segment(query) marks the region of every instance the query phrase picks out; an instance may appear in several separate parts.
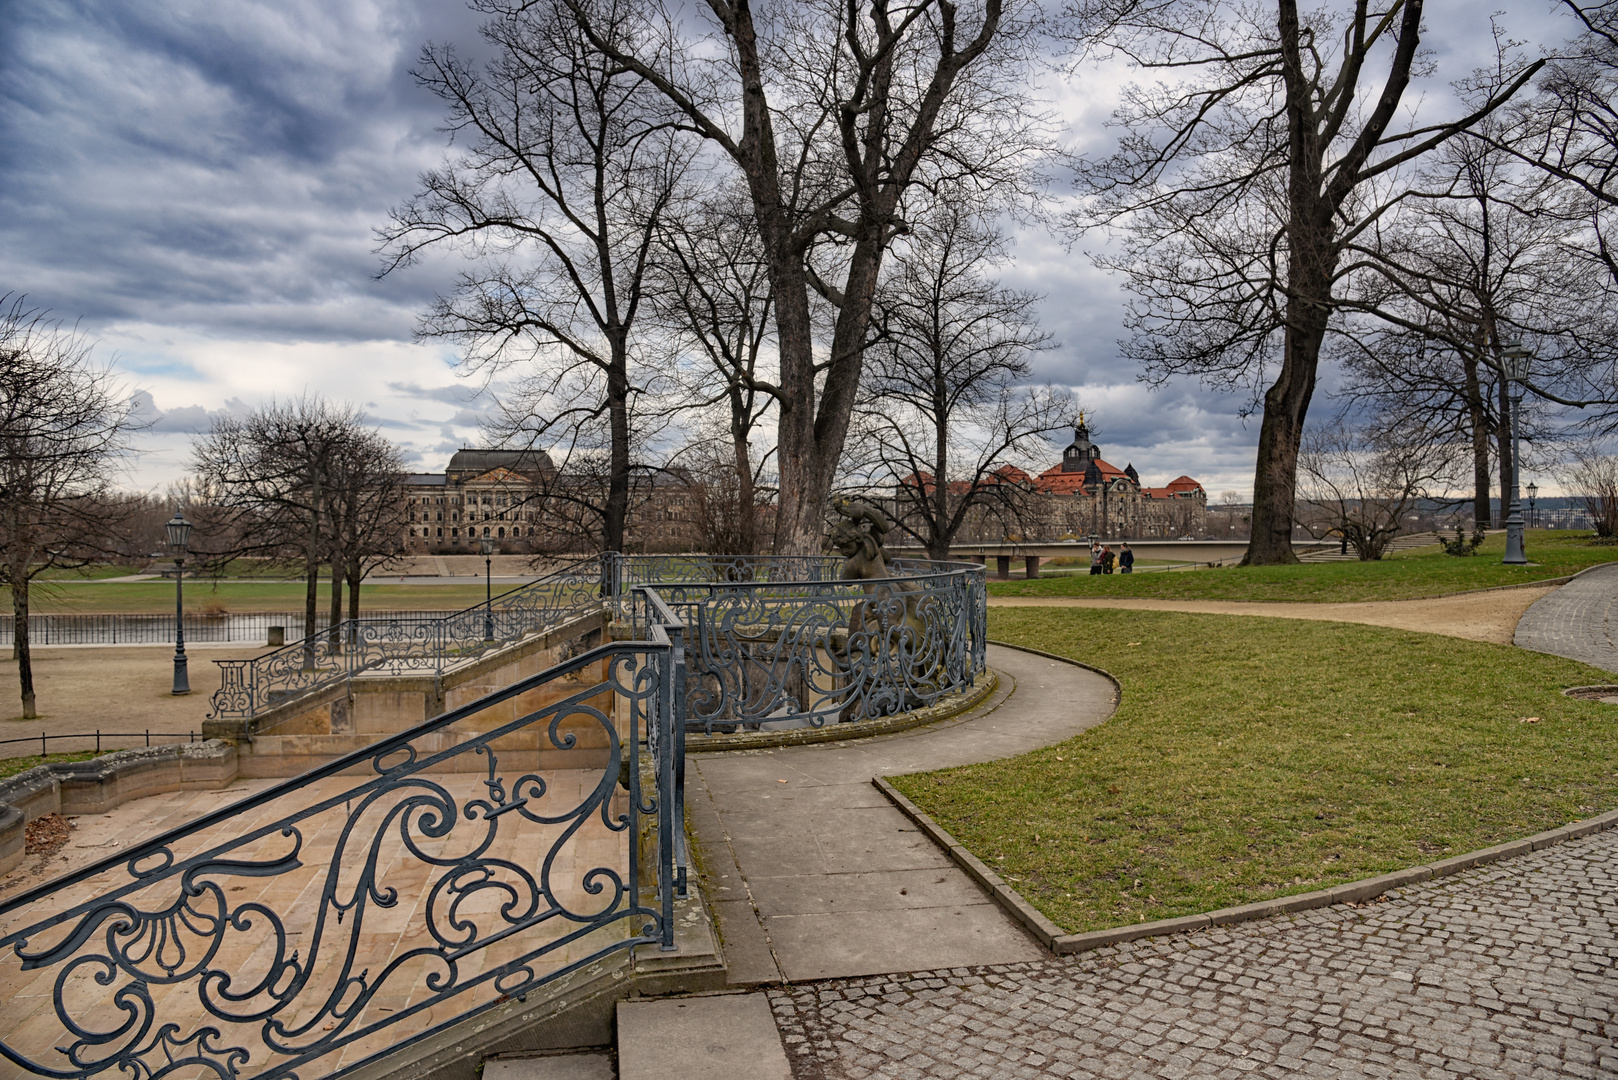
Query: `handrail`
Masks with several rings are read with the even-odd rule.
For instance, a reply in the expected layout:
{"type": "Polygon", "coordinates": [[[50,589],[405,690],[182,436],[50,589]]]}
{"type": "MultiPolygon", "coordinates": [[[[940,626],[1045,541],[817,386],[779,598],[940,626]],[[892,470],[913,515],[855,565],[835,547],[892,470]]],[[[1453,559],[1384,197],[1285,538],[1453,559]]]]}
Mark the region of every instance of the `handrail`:
{"type": "Polygon", "coordinates": [[[617,951],[647,943],[672,950],[678,849],[675,782],[677,625],[657,627],[656,640],[610,643],[56,879],[0,902],[0,977],[11,988],[30,970],[54,978],[50,1003],[59,1032],[52,1034],[38,1012],[0,1020],[0,1055],[36,1075],[83,1079],[105,1073],[154,1078],[179,1069],[234,1076],[251,1063],[258,1078],[291,1078],[312,1063],[349,1059],[329,1076],[344,1075],[617,951]],[[455,726],[536,689],[593,670],[600,676],[560,699],[481,732],[455,726]],[[656,817],[655,904],[640,896],[639,820],[656,817]],[[576,800],[536,762],[559,754],[588,778],[576,800]],[[642,786],[642,745],[653,756],[652,789],[642,786]],[[239,835],[216,835],[250,813],[255,825],[239,835]],[[598,863],[603,843],[623,857],[598,863]]]}
{"type": "Polygon", "coordinates": [[[363,672],[387,667],[399,672],[428,671],[441,675],[446,667],[476,657],[571,615],[599,607],[604,586],[602,557],[581,559],[481,603],[443,616],[417,619],[349,619],[250,660],[215,660],[221,671],[221,688],[212,695],[210,718],[253,718],[260,710],[349,679],[363,672]],[[554,590],[571,590],[562,602],[555,602],[554,590]]]}

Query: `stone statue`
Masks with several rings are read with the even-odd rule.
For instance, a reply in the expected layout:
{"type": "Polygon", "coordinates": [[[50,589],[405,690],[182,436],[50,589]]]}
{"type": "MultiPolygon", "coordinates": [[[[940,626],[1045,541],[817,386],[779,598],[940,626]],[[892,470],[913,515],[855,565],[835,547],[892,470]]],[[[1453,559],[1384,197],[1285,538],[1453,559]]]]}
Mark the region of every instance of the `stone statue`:
{"type": "Polygon", "coordinates": [[[889,577],[887,560],[883,547],[886,535],[893,528],[892,521],[878,508],[861,500],[842,497],[833,501],[833,509],[843,518],[831,529],[829,544],[846,558],[841,574],[842,580],[870,580],[889,577]]]}

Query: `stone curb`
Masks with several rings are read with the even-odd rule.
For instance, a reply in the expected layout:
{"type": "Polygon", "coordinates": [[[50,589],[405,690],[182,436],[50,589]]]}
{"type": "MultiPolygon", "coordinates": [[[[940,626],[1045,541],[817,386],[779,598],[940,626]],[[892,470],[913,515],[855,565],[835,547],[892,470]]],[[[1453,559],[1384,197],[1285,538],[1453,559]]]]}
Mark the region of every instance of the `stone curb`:
{"type": "Polygon", "coordinates": [[[727,735],[687,734],[686,752],[692,754],[797,746],[829,742],[845,742],[898,732],[948,719],[977,707],[991,696],[999,684],[999,675],[987,667],[974,686],[935,704],[909,713],[846,724],[827,724],[822,727],[769,732],[743,732],[727,735]]]}
{"type": "Polygon", "coordinates": [[[1307,893],[1285,896],[1198,914],[1075,934],[1065,933],[886,780],[873,777],[872,784],[966,871],[991,897],[1039,939],[1042,944],[1058,955],[1082,952],[1113,944],[1161,935],[1227,925],[1343,903],[1362,903],[1393,889],[1454,874],[1618,827],[1618,810],[1517,840],[1446,859],[1307,893]]]}

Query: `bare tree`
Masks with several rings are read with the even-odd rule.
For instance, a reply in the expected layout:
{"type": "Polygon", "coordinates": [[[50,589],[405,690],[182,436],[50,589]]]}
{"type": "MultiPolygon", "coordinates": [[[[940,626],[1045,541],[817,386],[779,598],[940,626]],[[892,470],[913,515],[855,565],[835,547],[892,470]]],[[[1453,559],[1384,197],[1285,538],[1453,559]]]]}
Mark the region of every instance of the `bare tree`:
{"type": "Polygon", "coordinates": [[[1300,450],[1299,521],[1315,538],[1341,537],[1362,561],[1379,560],[1418,504],[1435,490],[1446,489],[1454,458],[1454,447],[1432,440],[1429,433],[1419,429],[1385,430],[1368,434],[1352,429],[1340,420],[1306,433],[1300,450]]]}
{"type": "Polygon", "coordinates": [[[1435,422],[1472,446],[1473,518],[1481,527],[1490,523],[1490,439],[1503,493],[1512,471],[1510,429],[1534,441],[1555,434],[1547,422],[1560,412],[1555,403],[1611,397],[1614,331],[1618,329],[1618,293],[1606,287],[1604,270],[1585,248],[1591,234],[1559,201],[1565,196],[1493,144],[1497,124],[1486,120],[1475,134],[1452,140],[1431,160],[1422,189],[1407,199],[1398,224],[1384,234],[1375,269],[1356,304],[1374,315],[1383,332],[1345,339],[1350,394],[1369,399],[1387,413],[1424,416],[1420,421],[1436,432],[1435,422]],[[1501,351],[1513,338],[1533,342],[1538,359],[1527,409],[1506,423],[1511,406],[1502,369],[1501,351]]]}
{"type": "Polygon", "coordinates": [[[1608,539],[1618,538],[1618,456],[1603,452],[1600,446],[1585,444],[1574,448],[1572,465],[1566,471],[1564,485],[1568,492],[1580,501],[1593,523],[1598,537],[1608,539]]]}
{"type": "MultiPolygon", "coordinates": [[[[586,41],[564,0],[474,0],[472,7],[491,16],[481,33],[495,54],[482,68],[462,61],[448,46],[425,48],[416,75],[448,105],[451,134],[468,140],[463,153],[421,178],[423,191],[397,210],[380,234],[386,273],[417,260],[430,247],[451,247],[478,262],[422,321],[420,333],[461,342],[468,369],[493,371],[518,366],[526,375],[505,409],[520,401],[530,414],[511,426],[538,441],[600,445],[608,461],[608,481],[600,513],[602,542],[610,549],[621,549],[630,497],[632,399],[637,393],[636,336],[657,229],[688,161],[671,127],[660,118],[661,98],[635,74],[586,41]]],[[[639,48],[639,6],[627,0],[588,0],[590,30],[608,52],[639,48]]]]}
{"type": "Polygon", "coordinates": [[[755,554],[760,544],[759,513],[766,504],[759,480],[772,454],[754,450],[754,436],[781,394],[773,369],[770,279],[745,191],[723,184],[718,190],[690,200],[663,221],[657,263],[662,283],[653,295],[662,322],[677,341],[672,394],[679,408],[696,411],[703,425],[723,403],[731,477],[718,477],[714,455],[701,448],[692,467],[704,490],[702,513],[712,552],[719,554],[755,554]]]}
{"type": "Polygon", "coordinates": [[[878,282],[887,248],[905,226],[905,198],[915,187],[957,184],[991,200],[1029,181],[1029,157],[1045,137],[1026,93],[1038,9],[992,0],[965,6],[945,0],[876,0],[863,6],[838,0],[811,0],[760,13],[746,0],[706,0],[711,24],[683,37],[672,4],[649,5],[648,23],[665,29],[636,43],[617,37],[589,0],[565,0],[595,47],[657,88],[684,123],[740,175],[747,188],[771,287],[779,362],[778,435],[780,490],[775,550],[789,555],[818,553],[826,504],[853,414],[878,282]],[[813,311],[816,296],[834,311],[828,342],[818,348],[813,311]]]}
{"type": "Polygon", "coordinates": [[[1080,171],[1088,203],[1075,221],[1080,227],[1117,226],[1125,238],[1120,252],[1098,261],[1126,273],[1133,293],[1127,354],[1144,362],[1153,379],[1188,372],[1224,385],[1268,385],[1263,394],[1248,564],[1290,563],[1298,453],[1328,331],[1350,288],[1376,254],[1377,228],[1406,198],[1409,167],[1494,112],[1529,83],[1543,62],[1513,66],[1503,48],[1496,70],[1469,79],[1470,105],[1462,116],[1431,124],[1400,116],[1418,64],[1423,1],[1397,0],[1376,10],[1362,0],[1333,11],[1301,12],[1296,0],[1275,0],[1272,22],[1236,0],[1078,0],[1074,7],[1097,38],[1142,67],[1179,81],[1130,89],[1118,118],[1126,130],[1117,153],[1080,171]]]}
{"type": "Polygon", "coordinates": [[[130,503],[114,498],[110,487],[133,425],[129,399],[109,370],[94,363],[89,343],[78,333],[49,318],[48,312],[27,306],[22,296],[0,296],[0,552],[0,571],[10,592],[23,719],[37,717],[29,632],[30,586],[42,572],[64,566],[81,566],[116,549],[115,533],[130,503]]]}
{"type": "Polygon", "coordinates": [[[226,527],[211,547],[215,558],[295,552],[306,581],[304,638],[311,641],[315,633],[320,568],[333,551],[332,493],[340,466],[354,453],[362,419],[353,408],[308,396],[284,402],[274,400],[247,415],[216,417],[209,432],[193,443],[192,464],[202,484],[215,492],[214,506],[226,527]],[[235,547],[223,551],[223,539],[234,535],[235,547]]]}
{"type": "Polygon", "coordinates": [[[354,431],[346,452],[335,460],[328,489],[333,605],[330,623],[335,626],[341,617],[339,573],[348,590],[348,618],[359,619],[361,582],[373,571],[399,558],[404,552],[404,532],[407,527],[407,501],[402,453],[397,446],[375,431],[354,431]]]}
{"type": "Polygon", "coordinates": [[[1016,532],[1023,532],[1030,486],[1015,462],[1046,448],[1042,435],[1066,423],[1073,409],[1066,395],[1023,385],[1030,374],[1029,355],[1050,345],[1034,319],[1035,295],[1003,288],[984,271],[1005,259],[1004,239],[962,206],[946,204],[918,224],[896,248],[876,301],[874,335],[860,410],[866,445],[880,473],[896,485],[895,524],[925,547],[930,558],[945,559],[957,533],[970,518],[994,517],[1016,532]]]}

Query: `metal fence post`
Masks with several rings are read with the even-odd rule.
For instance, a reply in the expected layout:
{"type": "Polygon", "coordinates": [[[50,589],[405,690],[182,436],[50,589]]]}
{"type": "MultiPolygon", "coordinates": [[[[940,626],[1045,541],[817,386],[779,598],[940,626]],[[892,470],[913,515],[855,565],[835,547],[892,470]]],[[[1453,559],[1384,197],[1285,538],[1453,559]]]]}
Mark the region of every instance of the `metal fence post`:
{"type": "Polygon", "coordinates": [[[658,781],[657,803],[659,816],[658,886],[662,916],[660,951],[674,951],[674,854],[675,802],[673,708],[673,649],[664,650],[659,686],[656,722],[659,726],[657,771],[658,781]]]}
{"type": "Polygon", "coordinates": [[[674,826],[677,831],[677,856],[675,869],[677,894],[682,898],[687,895],[688,859],[685,833],[686,741],[685,713],[687,665],[684,644],[684,625],[677,623],[667,627],[671,645],[671,746],[673,768],[674,826]]]}

